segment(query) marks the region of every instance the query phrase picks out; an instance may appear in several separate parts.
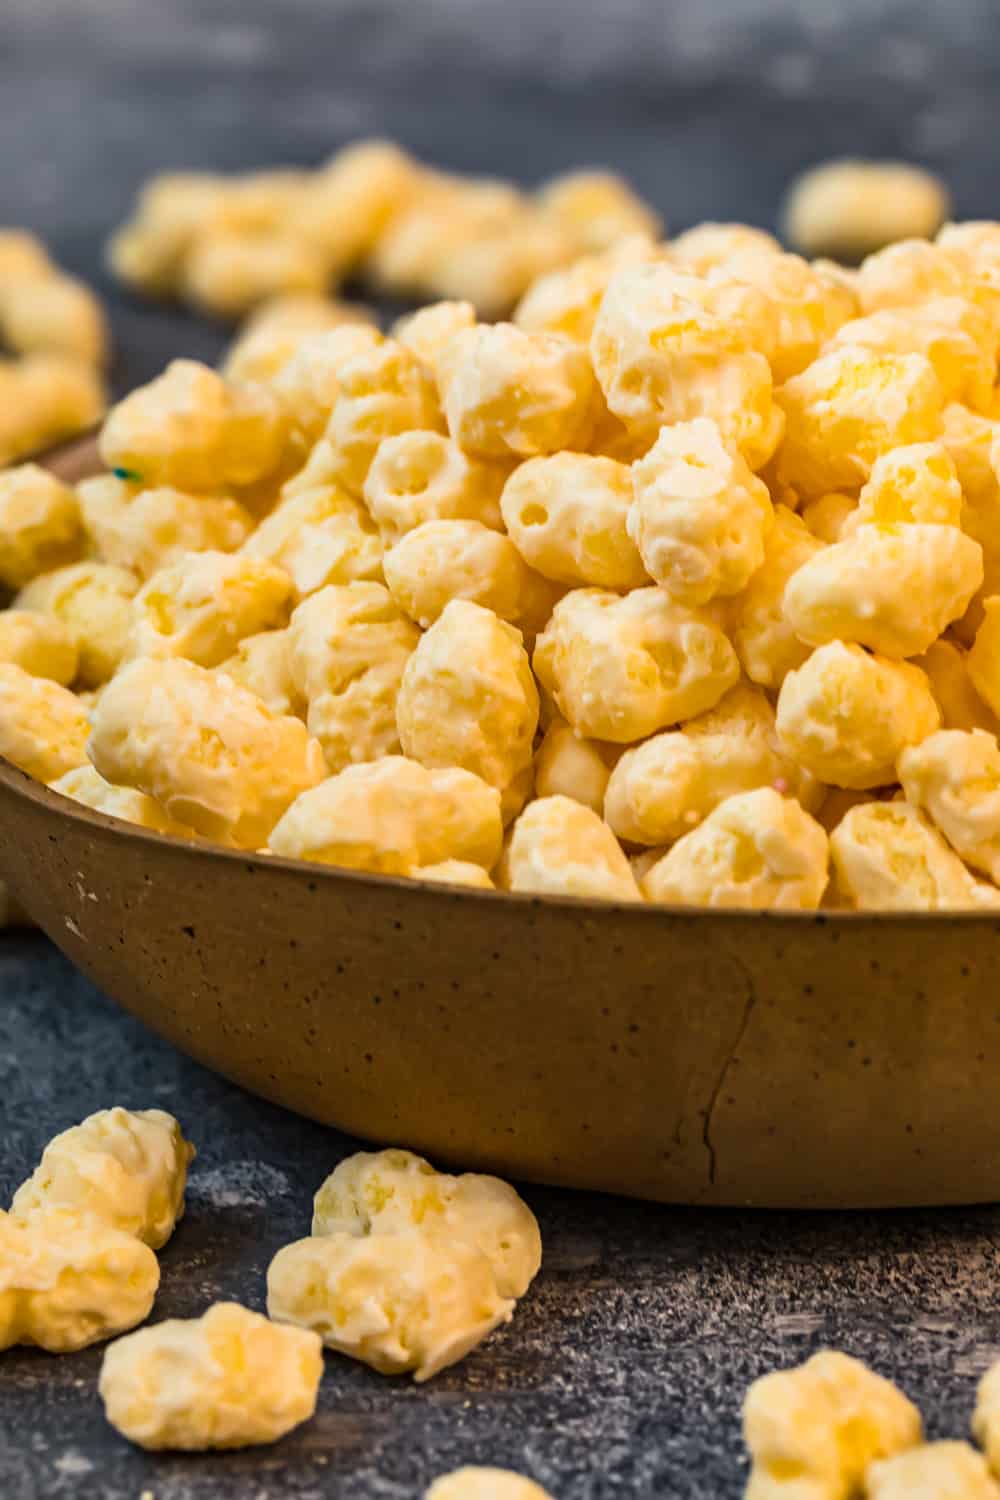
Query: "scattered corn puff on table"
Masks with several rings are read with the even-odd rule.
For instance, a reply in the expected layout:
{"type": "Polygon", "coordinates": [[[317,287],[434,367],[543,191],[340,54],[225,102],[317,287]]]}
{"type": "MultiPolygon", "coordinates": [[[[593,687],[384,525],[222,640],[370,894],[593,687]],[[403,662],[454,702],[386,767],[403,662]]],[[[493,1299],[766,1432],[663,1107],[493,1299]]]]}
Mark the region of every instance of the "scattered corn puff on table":
{"type": "MultiPolygon", "coordinates": [[[[97,1343],[73,1355],[13,1347],[0,1355],[0,1474],[11,1497],[86,1496],[99,1486],[104,1500],[227,1500],[397,1495],[419,1499],[432,1480],[468,1465],[495,1465],[525,1475],[557,1500],[663,1495],[739,1500],[750,1472],[740,1416],[748,1389],[759,1377],[751,1438],[778,1430],[789,1462],[801,1453],[794,1425],[770,1429],[777,1370],[789,1371],[822,1347],[844,1351],[893,1384],[922,1412],[930,1437],[968,1443],[977,1384],[996,1359],[1000,1321],[995,1269],[1000,1222],[997,1208],[825,1216],[682,1210],[527,1186],[521,1190],[541,1229],[543,1264],[513,1316],[461,1361],[419,1385],[328,1352],[315,1414],[275,1445],[221,1453],[148,1452],[121,1437],[105,1420],[96,1388],[106,1346],[97,1343]]],[[[180,1057],[103,999],[37,936],[6,936],[1,954],[0,1073],[4,1089],[4,1152],[0,1172],[0,1199],[7,1205],[52,1136],[116,1099],[174,1114],[198,1148],[187,1175],[185,1212],[164,1245],[161,1228],[138,1250],[161,1265],[151,1332],[168,1319],[200,1319],[210,1302],[236,1302],[263,1313],[266,1273],[275,1256],[310,1233],[311,1195],[357,1144],[260,1102],[180,1057]]],[[[874,1396],[907,1443],[914,1439],[912,1407],[861,1382],[858,1399],[874,1396]]],[[[312,1231],[337,1229],[330,1200],[318,1204],[312,1231]]],[[[932,1446],[895,1458],[903,1480],[920,1454],[948,1458],[932,1446]]],[[[964,1447],[959,1457],[975,1476],[975,1462],[964,1447]]]]}
{"type": "MultiPolygon", "coordinates": [[[[482,1241],[447,1245],[410,1223],[352,1240],[335,1187],[360,1144],[264,1104],[190,1062],[121,1015],[37,934],[0,937],[0,1230],[8,1275],[0,1319],[0,1495],[18,1500],[607,1500],[776,1494],[801,1475],[815,1496],[996,1498],[1000,1431],[995,1367],[1000,1338],[997,1209],[819,1216],[683,1210],[517,1185],[479,1197],[469,1222],[510,1225],[488,1266],[482,1241]],[[400,1255],[410,1240],[440,1306],[413,1314],[419,1338],[396,1340],[400,1255]],[[74,1166],[105,1132],[123,1167],[94,1180],[74,1166]],[[354,1290],[329,1325],[322,1276],[354,1290]],[[268,1379],[242,1384],[239,1350],[267,1365],[268,1379]],[[229,1453],[168,1451],[250,1443],[229,1453]]],[[[747,744],[727,792],[764,798],[796,868],[758,904],[819,904],[831,831],[840,882],[881,906],[900,897],[891,865],[866,853],[864,821],[923,858],[933,824],[933,902],[985,907],[1000,876],[994,836],[951,793],[990,778],[1000,692],[988,670],[1000,624],[978,577],[984,535],[955,524],[956,491],[994,472],[954,408],[995,423],[989,287],[978,309],[945,277],[919,330],[899,320],[892,287],[921,264],[878,261],[861,312],[850,281],[824,265],[809,318],[767,328],[752,271],[774,242],[753,228],[733,253],[746,291],[701,310],[753,330],[726,365],[720,427],[630,447],[636,409],[627,305],[609,320],[601,364],[615,419],[589,409],[586,373],[554,360],[557,437],[497,427],[474,388],[480,344],[500,366],[517,342],[475,332],[443,413],[402,361],[375,360],[409,414],[375,470],[371,519],[300,493],[268,524],[244,465],[268,437],[246,417],[219,495],[186,504],[204,472],[135,486],[124,433],[114,468],[79,496],[94,555],[83,555],[77,510],[50,493],[43,562],[7,547],[5,586],[29,591],[1,644],[58,709],[71,682],[78,696],[46,747],[19,747],[33,773],[89,805],[181,838],[193,803],[107,782],[79,756],[93,696],[112,674],[127,618],[148,648],[228,670],[293,725],[324,671],[322,622],[309,607],[334,553],[349,572],[363,628],[388,587],[397,607],[376,623],[389,687],[446,610],[441,558],[489,579],[487,648],[511,655],[509,629],[535,639],[566,591],[612,591],[639,618],[655,584],[701,623],[707,675],[749,677],[686,703],[677,803],[648,802],[673,704],[625,734],[606,715],[643,712],[624,692],[595,703],[572,646],[600,632],[594,615],[563,608],[540,653],[542,688],[562,699],[534,761],[537,792],[503,861],[505,881],[567,879],[546,851],[573,821],[591,895],[707,900],[697,839],[686,868],[661,859],[715,809],[700,772],[737,725],[747,744]],[[196,607],[220,578],[177,567],[189,549],[229,558],[247,544],[258,581],[232,640],[196,607]],[[743,546],[700,534],[688,552],[671,478],[702,468],[740,511],[743,546]],[[852,443],[818,432],[818,410],[844,395],[844,423],[901,423],[879,472],[860,476],[852,443]],[[822,746],[813,710],[830,684],[855,690],[870,732],[858,745],[822,746]],[[414,518],[406,477],[447,457],[459,436],[454,505],[414,518]],[[857,353],[898,360],[903,414],[849,393],[869,385],[857,353]],[[843,585],[907,569],[919,608],[880,594],[862,620],[843,585]],[[935,446],[933,378],[946,383],[958,479],[935,446]],[[574,532],[574,495],[585,486],[618,546],[574,532]],[[797,437],[771,466],[777,434],[766,363],[797,437]],[[274,645],[294,604],[300,687],[274,645]],[[79,586],[101,628],[77,639],[73,595],[79,586]],[[485,496],[462,476],[508,475],[521,459],[517,482],[485,496]],[[777,638],[772,593],[801,572],[777,638]],[[742,597],[742,618],[716,629],[717,598],[742,597]],[[778,747],[766,702],[789,679],[778,747]],[[66,565],[74,572],[65,595],[35,580],[66,565]],[[582,465],[574,431],[605,420],[582,465]],[[634,462],[639,498],[614,483],[634,462]],[[752,591],[763,548],[777,564],[752,591]],[[871,795],[891,771],[899,800],[871,795]]],[[[720,218],[778,229],[804,256],[858,260],[881,249],[872,208],[897,238],[935,235],[954,195],[955,218],[1000,214],[982,193],[998,177],[989,111],[1000,77],[992,17],[970,4],[934,14],[849,4],[818,26],[813,5],[654,5],[652,0],[343,3],[140,0],[128,17],[52,0],[14,6],[17,42],[0,61],[5,104],[31,131],[0,148],[5,224],[32,225],[51,260],[7,239],[0,294],[6,404],[5,459],[80,425],[184,357],[241,382],[295,381],[299,447],[314,452],[329,414],[309,366],[278,377],[323,296],[377,299],[384,329],[417,300],[475,303],[484,320],[517,312],[523,334],[589,340],[609,247],[720,218]],[[838,162],[780,197],[811,161],[874,153],[934,167],[932,174],[838,162]],[[276,292],[286,301],[281,326],[254,308],[276,292]],[[332,157],[352,137],[391,143],[332,157]]],[[[489,883],[501,831],[520,811],[526,683],[518,680],[477,772],[494,802],[445,848],[436,834],[461,789],[437,762],[434,653],[404,694],[410,796],[427,811],[401,862],[431,880],[489,883]]],[[[326,702],[303,734],[289,729],[287,786],[245,787],[212,826],[250,850],[270,837],[279,811],[358,746],[360,726],[326,702]]],[[[446,310],[395,328],[420,367],[472,319],[446,310]]],[[[103,713],[104,766],[112,768],[135,708],[125,693],[103,713]]],[[[277,842],[301,854],[336,797],[287,819],[277,842]]],[[[328,303],[323,317],[362,353],[374,343],[364,314],[328,303]]],[[[459,654],[482,617],[453,615],[431,640],[459,654]]],[[[720,247],[706,234],[687,241],[687,275],[708,273],[720,247]]],[[[397,726],[379,722],[377,691],[360,727],[377,754],[397,726]]],[[[349,490],[371,456],[347,442],[349,490]]],[[[623,250],[621,270],[642,286],[641,253],[623,250]]],[[[721,816],[726,836],[741,835],[741,804],[721,816]]],[[[787,304],[802,291],[787,261],[787,304]]]]}

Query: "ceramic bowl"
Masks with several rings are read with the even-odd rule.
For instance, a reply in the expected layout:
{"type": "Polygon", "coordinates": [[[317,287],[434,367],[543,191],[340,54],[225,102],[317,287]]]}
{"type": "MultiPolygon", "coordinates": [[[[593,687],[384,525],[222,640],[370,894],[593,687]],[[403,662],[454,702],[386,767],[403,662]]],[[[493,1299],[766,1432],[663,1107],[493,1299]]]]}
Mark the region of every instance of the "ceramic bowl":
{"type": "Polygon", "coordinates": [[[405,1145],[437,1160],[529,1179],[679,1202],[825,1207],[960,1202],[1000,1197],[1000,920],[981,914],[892,916],[713,912],[541,899],[420,884],[245,853],[150,834],[72,803],[0,761],[0,876],[47,933],[98,986],[181,1050],[268,1099],[373,1141],[405,1145]]]}
{"type": "MultiPolygon", "coordinates": [[[[899,915],[729,913],[540,899],[427,885],[164,838],[91,811],[52,792],[0,760],[0,875],[35,920],[97,985],[178,1047],[259,1095],[373,1141],[406,1145],[439,1160],[530,1179],[676,1202],[831,1207],[967,1202],[1000,1198],[1000,920],[985,914],[899,915]]],[[[100,467],[90,435],[45,458],[51,469],[74,481],[100,467]]]]}

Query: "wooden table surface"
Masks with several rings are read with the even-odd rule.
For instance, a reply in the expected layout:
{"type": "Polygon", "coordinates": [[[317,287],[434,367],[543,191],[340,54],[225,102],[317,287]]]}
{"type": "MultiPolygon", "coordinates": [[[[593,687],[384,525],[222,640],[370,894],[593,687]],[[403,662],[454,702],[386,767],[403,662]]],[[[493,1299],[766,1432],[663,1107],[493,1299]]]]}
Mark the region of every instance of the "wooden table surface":
{"type": "MultiPolygon", "coordinates": [[[[995,110],[1000,71],[994,11],[972,0],[933,10],[900,0],[299,0],[5,0],[0,55],[0,184],[5,222],[37,228],[67,266],[96,280],[112,306],[119,390],[152,376],[172,354],[216,357],[226,331],[119,294],[100,271],[101,244],[148,172],[172,166],[243,168],[278,162],[315,163],[352,136],[384,132],[444,166],[535,179],[585,161],[624,169],[678,229],[705,216],[773,224],[784,183],[803,164],[832,153],[905,154],[943,170],[963,217],[998,212],[995,110]]],[[[317,1419],[275,1448],[210,1457],[143,1457],[105,1427],[95,1390],[99,1350],[59,1359],[21,1350],[0,1357],[0,1494],[7,1500],[134,1500],[147,1491],[157,1500],[415,1500],[432,1476],[465,1462],[498,1462],[534,1475],[560,1500],[659,1495],[735,1500],[745,1479],[737,1419],[743,1391],[754,1376],[831,1343],[869,1360],[921,1403],[933,1436],[965,1435],[976,1377],[1000,1352],[1000,1212],[994,1210],[819,1216],[691,1211],[530,1188],[545,1240],[545,1268],[511,1326],[425,1388],[387,1380],[331,1355],[317,1419]]],[[[195,1314],[220,1295],[261,1307],[265,1266],[279,1245],[306,1232],[311,1194],[350,1143],[253,1099],[160,1044],[89,987],[40,937],[7,936],[0,943],[0,1190],[9,1195],[53,1132],[110,1103],[173,1109],[199,1146],[185,1222],[165,1253],[157,1316],[195,1314]]]]}

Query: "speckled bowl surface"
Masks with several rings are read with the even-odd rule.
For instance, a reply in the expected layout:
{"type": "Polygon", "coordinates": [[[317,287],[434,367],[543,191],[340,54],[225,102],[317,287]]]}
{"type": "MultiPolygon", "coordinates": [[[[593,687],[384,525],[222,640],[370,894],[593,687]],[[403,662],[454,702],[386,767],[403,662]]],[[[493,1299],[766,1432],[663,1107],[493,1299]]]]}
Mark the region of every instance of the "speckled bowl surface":
{"type": "Polygon", "coordinates": [[[539,899],[418,884],[161,837],[72,803],[0,761],[0,876],[47,933],[102,989],[183,1050],[262,1096],[376,1142],[402,1144],[444,1161],[531,1179],[679,1202],[827,1207],[985,1201],[1000,1196],[1000,921],[989,915],[891,916],[711,912],[539,899]]]}

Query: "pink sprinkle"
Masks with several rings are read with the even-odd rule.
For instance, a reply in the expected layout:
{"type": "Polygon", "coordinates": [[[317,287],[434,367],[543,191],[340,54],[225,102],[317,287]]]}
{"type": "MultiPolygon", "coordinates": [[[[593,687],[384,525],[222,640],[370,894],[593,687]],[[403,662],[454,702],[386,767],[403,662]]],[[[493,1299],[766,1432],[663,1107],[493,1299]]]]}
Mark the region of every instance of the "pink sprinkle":
{"type": "Polygon", "coordinates": [[[773,783],[773,788],[781,794],[785,794],[788,790],[789,785],[786,779],[782,777],[778,777],[773,783]]]}

